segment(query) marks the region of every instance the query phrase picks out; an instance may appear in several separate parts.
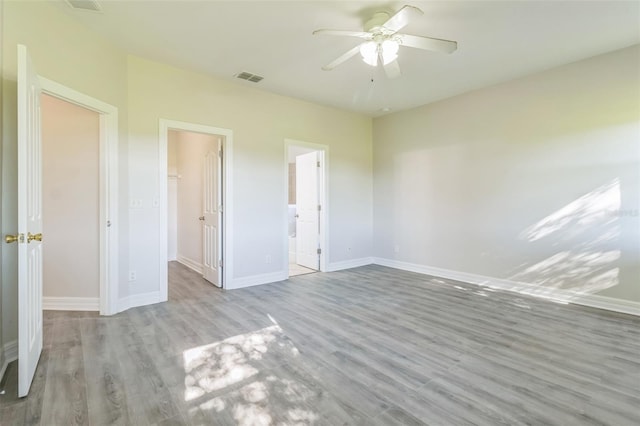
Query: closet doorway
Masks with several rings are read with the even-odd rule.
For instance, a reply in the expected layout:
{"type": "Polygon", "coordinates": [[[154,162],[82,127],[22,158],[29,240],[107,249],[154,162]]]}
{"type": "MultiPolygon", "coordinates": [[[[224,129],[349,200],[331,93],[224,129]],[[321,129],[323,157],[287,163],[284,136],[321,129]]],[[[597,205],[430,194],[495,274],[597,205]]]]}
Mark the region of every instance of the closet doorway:
{"type": "Polygon", "coordinates": [[[168,261],[176,261],[197,272],[213,285],[222,288],[228,285],[230,274],[231,239],[229,233],[231,216],[230,212],[231,160],[232,134],[231,130],[161,119],[160,124],[160,178],[161,188],[160,211],[161,241],[160,248],[161,270],[161,300],[168,300],[168,261]]]}

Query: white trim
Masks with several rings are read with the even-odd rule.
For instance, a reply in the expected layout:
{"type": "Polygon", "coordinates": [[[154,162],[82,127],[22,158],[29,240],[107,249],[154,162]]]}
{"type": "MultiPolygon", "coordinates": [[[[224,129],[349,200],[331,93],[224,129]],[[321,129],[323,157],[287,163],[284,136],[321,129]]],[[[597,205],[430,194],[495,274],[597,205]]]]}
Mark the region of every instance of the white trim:
{"type": "Polygon", "coordinates": [[[0,380],[1,382],[3,378],[9,363],[11,362],[9,361],[5,359],[5,360],[1,367],[0,368],[0,380]]]}
{"type": "Polygon", "coordinates": [[[101,315],[111,315],[117,313],[118,291],[118,158],[118,108],[43,77],[39,77],[41,86],[44,93],[96,112],[100,114],[100,137],[99,148],[100,152],[99,179],[99,267],[100,287],[99,310],[101,315]]]}
{"type": "Polygon", "coordinates": [[[369,265],[373,263],[373,258],[369,257],[364,258],[354,259],[337,262],[333,262],[328,265],[327,272],[332,272],[337,271],[359,267],[369,265]]]}
{"type": "Polygon", "coordinates": [[[176,261],[179,261],[178,262],[201,275],[203,274],[203,269],[202,264],[195,261],[189,258],[178,255],[176,261]]]}
{"type": "Polygon", "coordinates": [[[14,361],[18,359],[18,339],[5,343],[3,347],[6,361],[10,362],[14,361]]]}
{"type": "Polygon", "coordinates": [[[43,310],[70,311],[100,311],[100,298],[98,297],[89,298],[77,297],[43,297],[43,310]]]}
{"type": "Polygon", "coordinates": [[[282,271],[262,274],[239,278],[237,278],[230,283],[230,285],[224,288],[229,290],[236,289],[266,284],[277,282],[284,281],[288,279],[288,268],[286,272],[282,271]]]}
{"type": "Polygon", "coordinates": [[[578,296],[575,300],[569,302],[595,308],[607,310],[640,316],[640,302],[629,301],[623,299],[613,298],[596,294],[586,294],[578,296]]]}
{"type": "Polygon", "coordinates": [[[136,294],[130,295],[119,300],[119,312],[121,312],[135,307],[148,305],[167,301],[162,299],[160,291],[147,292],[149,293],[136,294]]]}
{"type": "Polygon", "coordinates": [[[160,236],[159,253],[160,266],[159,279],[160,299],[165,302],[168,297],[168,203],[167,199],[168,173],[167,169],[168,131],[171,129],[224,136],[222,141],[223,157],[223,186],[222,190],[223,208],[222,255],[224,266],[222,272],[222,288],[227,288],[227,284],[231,283],[233,275],[233,153],[233,130],[197,124],[159,118],[159,219],[159,232],[160,236]]]}
{"type": "Polygon", "coordinates": [[[4,362],[0,370],[0,381],[1,381],[8,366],[8,364],[18,359],[18,340],[14,340],[4,344],[2,349],[4,353],[4,362]]]}
{"type": "Polygon", "coordinates": [[[283,211],[283,226],[282,230],[283,240],[283,269],[289,278],[289,248],[288,217],[288,203],[289,171],[288,173],[289,157],[288,152],[290,146],[298,146],[314,150],[320,152],[320,174],[321,172],[319,198],[321,207],[319,220],[320,228],[320,246],[321,250],[320,259],[320,272],[328,272],[328,268],[330,232],[329,227],[329,178],[330,162],[329,147],[328,145],[312,143],[291,139],[284,139],[284,188],[283,211]]]}
{"type": "Polygon", "coordinates": [[[382,258],[373,258],[373,263],[379,265],[438,277],[487,287],[500,290],[504,290],[552,300],[558,302],[576,304],[623,313],[640,316],[640,303],[636,302],[593,294],[589,294],[566,290],[548,288],[533,284],[486,276],[456,271],[423,265],[382,258]]]}

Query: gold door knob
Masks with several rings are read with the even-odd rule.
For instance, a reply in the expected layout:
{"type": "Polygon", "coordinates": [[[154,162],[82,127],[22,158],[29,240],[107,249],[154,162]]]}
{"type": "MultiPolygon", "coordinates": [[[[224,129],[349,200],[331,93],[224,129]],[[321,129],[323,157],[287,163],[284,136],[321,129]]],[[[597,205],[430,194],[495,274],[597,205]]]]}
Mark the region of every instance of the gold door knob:
{"type": "Polygon", "coordinates": [[[27,242],[29,243],[34,240],[37,241],[42,241],[42,234],[40,233],[34,234],[28,233],[27,238],[27,242]]]}
{"type": "Polygon", "coordinates": [[[11,243],[19,241],[20,238],[19,235],[9,235],[9,234],[5,236],[5,242],[7,243],[11,243]]]}

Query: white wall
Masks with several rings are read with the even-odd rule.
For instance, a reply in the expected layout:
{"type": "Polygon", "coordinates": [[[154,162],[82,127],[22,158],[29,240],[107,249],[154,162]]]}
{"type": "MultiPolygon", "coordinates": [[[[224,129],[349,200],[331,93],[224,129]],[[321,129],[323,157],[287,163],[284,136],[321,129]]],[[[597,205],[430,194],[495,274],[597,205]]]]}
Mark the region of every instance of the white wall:
{"type": "Polygon", "coordinates": [[[557,289],[590,293],[640,302],[640,198],[640,122],[640,48],[635,46],[411,110],[374,119],[374,252],[377,257],[448,270],[529,283],[551,292],[557,289]]]}
{"type": "Polygon", "coordinates": [[[130,240],[130,267],[137,270],[136,292],[149,292],[157,290],[159,277],[158,239],[159,215],[152,202],[158,195],[158,122],[160,118],[190,122],[233,130],[234,139],[233,182],[233,199],[234,279],[278,273],[286,274],[285,266],[286,195],[284,170],[284,140],[288,138],[330,145],[329,221],[331,230],[330,262],[370,257],[371,253],[372,204],[371,149],[371,118],[261,91],[258,86],[226,82],[209,76],[130,56],[129,61],[129,185],[131,197],[143,199],[143,207],[130,215],[130,229],[135,230],[136,236],[130,240]],[[271,263],[266,263],[266,256],[271,256],[271,263]]]}
{"type": "Polygon", "coordinates": [[[198,219],[203,213],[203,160],[208,152],[216,152],[218,136],[183,131],[177,132],[170,131],[170,133],[177,133],[177,170],[181,177],[178,181],[177,204],[177,250],[178,260],[185,260],[194,265],[202,265],[202,253],[203,243],[202,222],[198,219]]]}
{"type": "Polygon", "coordinates": [[[100,119],[98,113],[43,94],[41,102],[42,116],[43,190],[43,234],[46,241],[43,254],[43,293],[45,297],[69,297],[98,298],[100,290],[99,281],[99,231],[98,227],[99,211],[99,155],[100,119]]]}
{"type": "MultiPolygon", "coordinates": [[[[16,102],[16,82],[17,44],[21,43],[27,46],[39,75],[58,82],[78,91],[115,106],[119,109],[119,160],[121,185],[119,189],[121,210],[118,219],[120,246],[120,297],[126,297],[130,288],[127,281],[128,261],[128,232],[127,135],[127,88],[126,55],[81,24],[68,17],[59,6],[46,2],[30,2],[12,1],[2,3],[4,7],[2,25],[3,40],[2,49],[3,88],[2,167],[2,234],[15,233],[17,229],[17,203],[16,102]]],[[[6,343],[17,339],[17,251],[15,245],[6,245],[2,251],[3,335],[6,343]]]]}

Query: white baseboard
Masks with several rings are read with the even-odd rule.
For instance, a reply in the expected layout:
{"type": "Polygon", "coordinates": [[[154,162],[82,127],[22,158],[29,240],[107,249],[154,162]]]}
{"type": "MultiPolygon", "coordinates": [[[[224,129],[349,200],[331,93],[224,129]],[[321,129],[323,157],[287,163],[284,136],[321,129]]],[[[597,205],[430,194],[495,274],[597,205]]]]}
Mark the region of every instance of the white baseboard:
{"type": "Polygon", "coordinates": [[[187,267],[200,274],[203,274],[202,264],[195,261],[189,258],[188,258],[178,255],[176,259],[177,261],[187,267]]]}
{"type": "Polygon", "coordinates": [[[7,368],[9,363],[14,361],[18,359],[18,343],[17,339],[12,341],[8,342],[3,345],[2,349],[4,353],[4,362],[0,368],[0,381],[1,381],[7,368]]]}
{"type": "Polygon", "coordinates": [[[327,272],[332,272],[347,269],[359,267],[369,265],[373,263],[373,258],[369,257],[364,258],[354,259],[344,261],[328,263],[330,264],[327,267],[327,272]]]}
{"type": "Polygon", "coordinates": [[[121,299],[120,300],[118,306],[118,312],[121,312],[131,308],[153,304],[163,302],[167,300],[161,300],[159,291],[154,291],[146,293],[130,295],[121,299]]]}
{"type": "Polygon", "coordinates": [[[512,291],[565,303],[571,303],[628,314],[640,316],[640,303],[593,294],[587,294],[566,290],[552,289],[533,284],[502,279],[423,265],[382,258],[373,258],[373,263],[379,265],[463,282],[501,290],[512,291]]]}
{"type": "Polygon", "coordinates": [[[570,303],[573,303],[596,308],[640,316],[640,303],[626,300],[593,294],[585,294],[577,296],[576,300],[571,300],[570,303]]]}
{"type": "Polygon", "coordinates": [[[98,297],[92,298],[70,297],[43,297],[43,310],[72,311],[100,311],[100,300],[98,297]]]}
{"type": "Polygon", "coordinates": [[[18,359],[18,343],[17,339],[12,341],[5,343],[3,347],[6,361],[11,362],[18,359]]]}
{"type": "Polygon", "coordinates": [[[287,272],[280,271],[276,272],[256,275],[234,279],[230,284],[224,286],[228,290],[237,289],[270,283],[287,280],[288,276],[287,272]]]}

